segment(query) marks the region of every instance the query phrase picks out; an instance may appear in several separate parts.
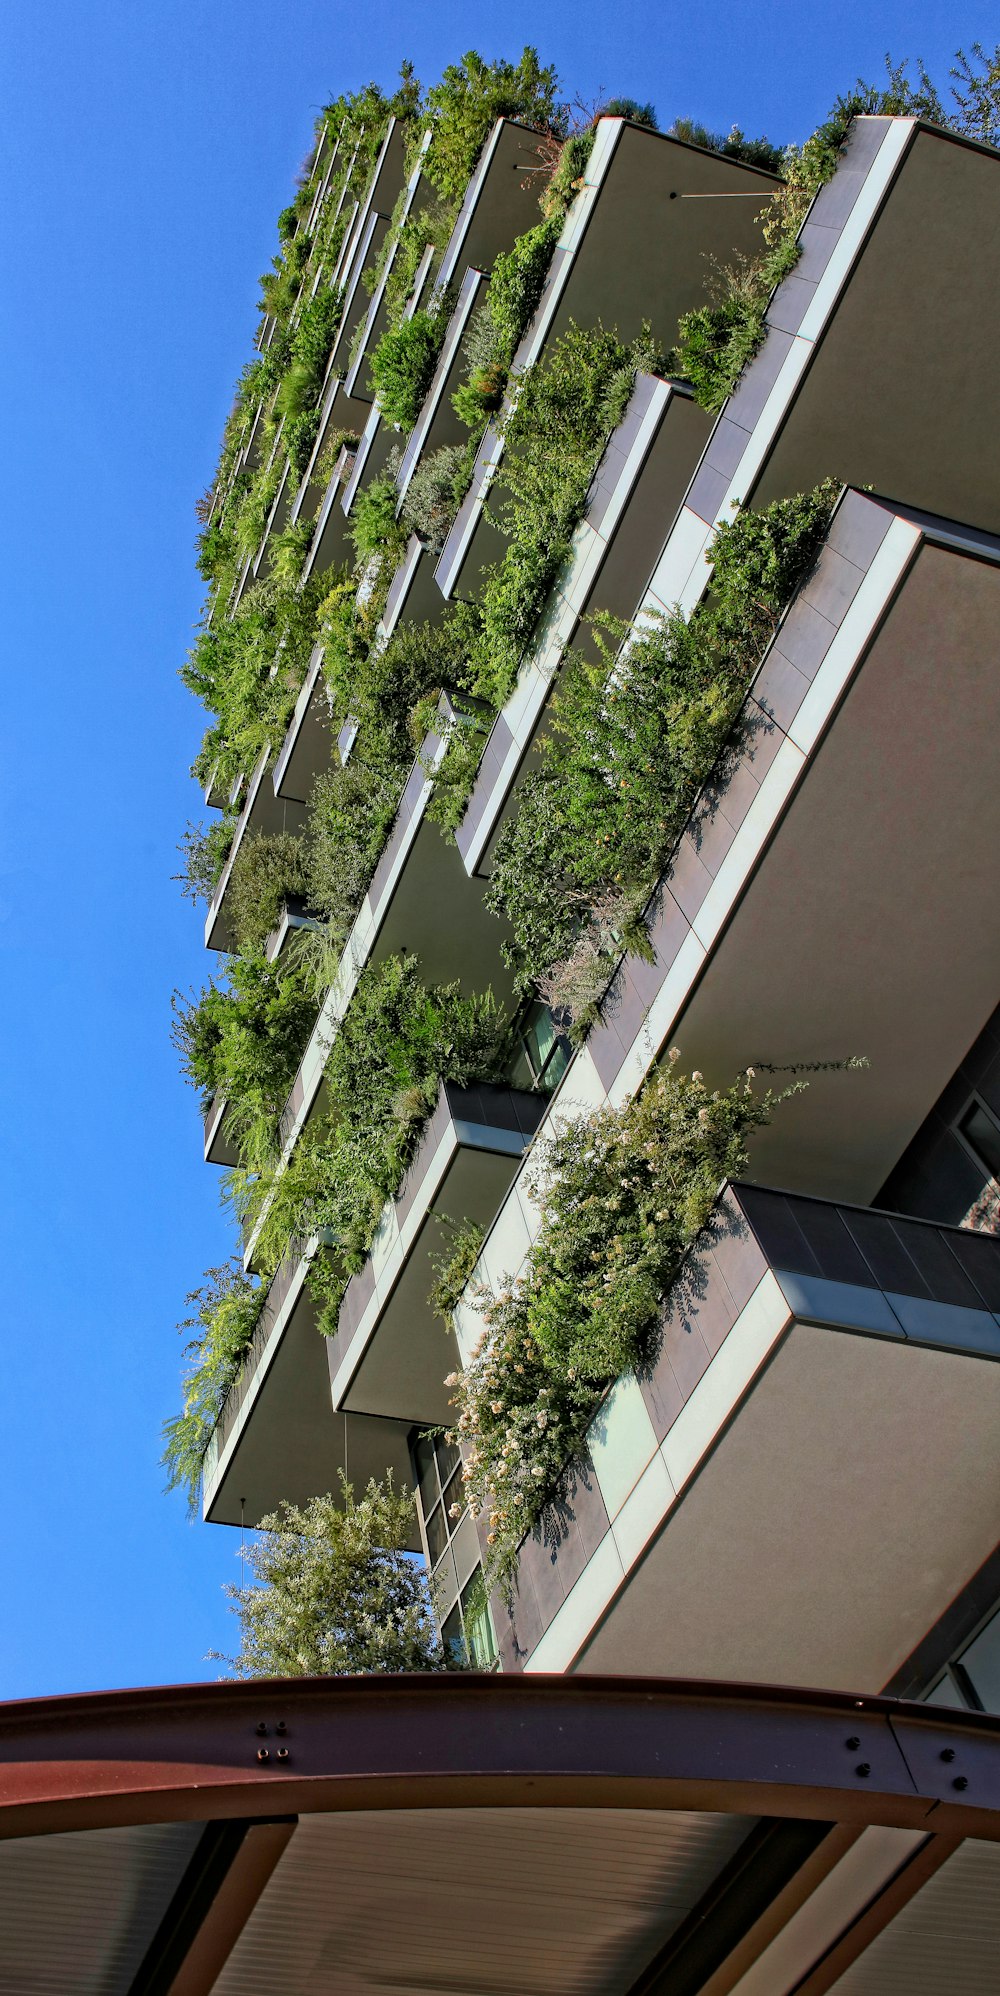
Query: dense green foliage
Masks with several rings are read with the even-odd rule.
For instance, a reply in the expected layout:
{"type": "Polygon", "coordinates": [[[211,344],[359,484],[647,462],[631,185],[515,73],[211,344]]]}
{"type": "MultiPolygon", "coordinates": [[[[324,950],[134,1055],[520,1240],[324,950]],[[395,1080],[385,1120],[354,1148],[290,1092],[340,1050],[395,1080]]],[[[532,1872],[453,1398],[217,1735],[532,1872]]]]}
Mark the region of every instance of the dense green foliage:
{"type": "Polygon", "coordinates": [[[487,902],[512,923],[510,958],[524,984],[534,983],[553,1004],[585,1024],[624,939],[642,946],[636,924],[697,797],[732,732],[752,675],[787,603],[811,569],[829,522],[837,488],[829,481],[809,494],[775,502],[760,514],[745,512],[718,530],[709,555],[714,565],[710,592],[687,621],[679,611],[645,623],[635,635],[607,621],[596,628],[596,654],[571,653],[552,703],[552,724],[542,739],[540,765],[527,775],[496,849],[487,902]]]}
{"type": "Polygon", "coordinates": [[[700,123],[686,118],[675,119],[670,129],[670,136],[775,174],[783,173],[785,150],[773,144],[765,137],[750,140],[737,125],[726,135],[713,133],[700,123]]]}
{"type": "Polygon", "coordinates": [[[464,193],[473,166],[497,117],[508,116],[539,130],[560,132],[565,122],[565,112],[557,101],[558,79],[554,68],[541,66],[535,49],[526,46],[517,64],[501,60],[488,64],[474,50],[467,53],[458,64],[447,65],[440,81],[427,92],[427,104],[433,135],[423,172],[443,197],[457,203],[464,193]]]}
{"type": "Polygon", "coordinates": [[[191,1293],[186,1300],[195,1312],[179,1326],[182,1333],[194,1331],[183,1352],[190,1362],[183,1381],[184,1401],[182,1413],[164,1423],[163,1436],[165,1446],[162,1461],[168,1472],[167,1489],[185,1489],[192,1512],[196,1509],[204,1456],[223,1404],[256,1328],[265,1292],[245,1276],[237,1260],[207,1272],[203,1287],[191,1293]]]}
{"type": "Polygon", "coordinates": [[[476,691],[501,706],[513,686],[520,662],[548,591],[569,554],[597,465],[612,433],[622,419],[640,369],[656,367],[656,350],[648,337],[626,345],[600,325],[586,330],[573,325],[548,348],[543,359],[519,379],[517,398],[503,428],[505,449],[494,485],[497,515],[508,542],[503,558],[488,570],[480,601],[482,625],[476,691]]]}
{"type": "Polygon", "coordinates": [[[419,309],[385,332],[370,356],[370,374],[383,418],[396,427],[408,431],[413,427],[435,370],[449,316],[447,303],[443,302],[433,310],[419,309]]]}
{"type": "Polygon", "coordinates": [[[343,1476],[339,1496],[318,1496],[301,1509],[287,1504],[261,1521],[260,1532],[245,1549],[254,1584],[226,1588],[240,1621],[241,1649],[235,1658],[223,1658],[237,1678],[283,1677],[436,1670],[448,1667],[434,1618],[426,1575],[406,1552],[414,1530],[414,1501],[405,1488],[396,1493],[390,1476],[381,1485],[372,1478],[359,1500],[343,1476]]]}
{"type": "Polygon", "coordinates": [[[324,1233],[337,1243],[336,1256],[315,1263],[312,1282],[327,1298],[326,1329],[335,1329],[337,1307],[348,1274],[361,1267],[387,1200],[395,1194],[444,1080],[465,1084],[500,1077],[508,1057],[505,1020],[489,995],[463,997],[457,986],[429,988],[422,983],[416,958],[392,958],[362,975],[347,1011],[332,1039],[325,1071],[326,1108],[304,1130],[286,1167],[233,1173],[232,1191],[240,1215],[252,1221],[264,1214],[256,1262],[272,1273],[290,1241],[324,1233]]]}
{"type": "Polygon", "coordinates": [[[587,1429],[610,1383],[654,1360],[661,1313],[688,1249],[710,1220],[721,1182],[745,1171],[751,1131],[769,1121],[779,1096],[754,1094],[750,1070],[725,1090],[709,1091],[699,1074],[681,1075],[672,1060],[622,1109],[604,1109],[570,1122],[544,1146],[530,1186],[541,1207],[541,1223],[519,1277],[496,1293],[479,1292],[484,1334],[463,1372],[451,1376],[457,1414],[453,1438],[463,1447],[467,1488],[474,1512],[489,1511],[490,1575],[510,1584],[519,1544],[559,1494],[567,1473],[582,1455],[587,1429]]]}

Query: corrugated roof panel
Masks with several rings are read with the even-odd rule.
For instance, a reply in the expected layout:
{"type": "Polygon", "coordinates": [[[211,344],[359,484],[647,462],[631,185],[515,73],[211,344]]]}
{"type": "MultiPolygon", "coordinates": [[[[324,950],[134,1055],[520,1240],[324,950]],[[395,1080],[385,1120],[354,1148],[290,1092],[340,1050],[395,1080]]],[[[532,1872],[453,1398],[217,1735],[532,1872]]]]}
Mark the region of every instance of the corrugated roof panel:
{"type": "Polygon", "coordinates": [[[625,1990],[702,1894],[751,1827],[749,1819],[675,1812],[538,1809],[472,1809],[304,1816],[215,1989],[214,1996],[460,1996],[510,1996],[610,1996],[625,1990]]]}
{"type": "Polygon", "coordinates": [[[995,1996],[1000,1986],[1000,1844],[970,1840],[962,1844],[835,1985],[831,1996],[995,1996]]]}
{"type": "Polygon", "coordinates": [[[201,1824],[169,1824],[64,1833],[0,1841],[0,1996],[125,1996],[201,1834],[201,1824]]]}

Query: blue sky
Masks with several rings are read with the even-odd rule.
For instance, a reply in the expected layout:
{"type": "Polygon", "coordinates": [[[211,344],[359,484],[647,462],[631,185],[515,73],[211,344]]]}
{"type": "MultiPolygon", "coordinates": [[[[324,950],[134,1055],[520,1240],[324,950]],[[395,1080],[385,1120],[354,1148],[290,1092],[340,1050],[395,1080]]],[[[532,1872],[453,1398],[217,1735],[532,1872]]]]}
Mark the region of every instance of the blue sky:
{"type": "Polygon", "coordinates": [[[175,676],[199,610],[192,503],[210,479],[222,424],[255,324],[256,277],[274,251],[274,224],[309,142],[314,109],[340,89],[391,79],[406,54],[426,82],[468,46],[514,56],[528,39],[559,68],[567,95],[627,94],[655,102],[663,125],[679,114],[781,140],[804,137],[857,75],[876,76],[884,54],[920,54],[942,80],[956,43],[995,39],[995,15],[975,0],[957,18],[929,5],[846,0],[822,9],[794,0],[707,0],[672,14],[660,5],[434,6],[245,0],[51,0],[47,9],[8,9],[4,31],[0,213],[5,234],[3,559],[2,784],[0,791],[0,1159],[5,1309],[0,1437],[0,1513],[4,1517],[0,1698],[216,1675],[204,1653],[231,1642],[221,1582],[237,1575],[235,1533],[188,1523],[182,1499],[162,1496],[158,1429],[176,1405],[183,1296],[230,1244],[215,1173],[200,1163],[197,1102],[180,1080],[168,1036],[170,989],[205,981],[199,918],[173,884],[177,837],[200,803],[187,775],[202,723],[175,676]]]}

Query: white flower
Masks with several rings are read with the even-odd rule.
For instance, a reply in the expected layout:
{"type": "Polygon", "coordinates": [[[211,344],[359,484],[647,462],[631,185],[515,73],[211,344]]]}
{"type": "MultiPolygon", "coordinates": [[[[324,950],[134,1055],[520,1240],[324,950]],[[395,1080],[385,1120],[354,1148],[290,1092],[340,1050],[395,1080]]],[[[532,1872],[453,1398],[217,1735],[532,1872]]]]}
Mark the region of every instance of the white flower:
{"type": "Polygon", "coordinates": [[[543,1468],[539,1465],[535,1465],[532,1470],[532,1476],[536,1479],[540,1480],[544,1473],[543,1468]]]}
{"type": "Polygon", "coordinates": [[[701,1072],[697,1070],[693,1070],[692,1073],[691,1078],[693,1082],[699,1083],[703,1080],[703,1076],[701,1072]]]}

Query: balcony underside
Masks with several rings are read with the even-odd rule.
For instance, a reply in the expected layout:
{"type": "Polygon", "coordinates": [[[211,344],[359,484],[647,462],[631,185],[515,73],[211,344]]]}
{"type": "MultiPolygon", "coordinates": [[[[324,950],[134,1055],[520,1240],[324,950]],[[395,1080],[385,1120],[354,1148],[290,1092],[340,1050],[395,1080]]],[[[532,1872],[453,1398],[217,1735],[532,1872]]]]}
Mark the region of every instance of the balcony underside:
{"type": "Polygon", "coordinates": [[[998,1545],[1000,1526],[1000,1241],[863,1210],[738,1185],[725,1194],[712,1229],[684,1266],[647,1371],[616,1386],[589,1431],[589,1455],[560,1521],[535,1534],[523,1550],[509,1655],[533,1671],[570,1668],[766,1680],[779,1668],[786,1681],[877,1690],[888,1681],[998,1545]]]}
{"type": "MultiPolygon", "coordinates": [[[[994,665],[1000,602],[1000,567],[925,544],[887,614],[802,783],[672,1032],[684,1055],[718,1081],[745,1066],[813,1062],[860,1055],[870,1063],[862,1075],[818,1074],[753,1141],[753,1170],[766,1180],[868,1202],[879,1189],[992,1012],[1000,984],[1000,930],[992,918],[995,852],[1000,835],[1000,792],[992,755],[983,750],[1000,732],[1000,678],[994,665]]],[[[698,852],[688,855],[670,891],[684,896],[698,864],[713,865],[711,826],[698,852]]]]}
{"type": "Polygon", "coordinates": [[[438,1263],[449,1254],[456,1224],[468,1221],[487,1227],[506,1193],[544,1107],[543,1097],[487,1086],[468,1090],[447,1084],[399,1193],[386,1211],[373,1250],[360,1274],[352,1278],[341,1308],[339,1331],[328,1347],[333,1403],[350,1411],[399,1418],[425,1427],[451,1421],[451,1396],[443,1381],[458,1360],[455,1340],[429,1306],[438,1263]]]}
{"type": "MultiPolygon", "coordinates": [[[[371,1476],[382,1479],[391,1468],[397,1487],[412,1483],[406,1427],[396,1422],[335,1412],[331,1400],[325,1338],[317,1331],[316,1306],[305,1283],[306,1262],[300,1262],[287,1282],[285,1271],[272,1285],[276,1305],[269,1315],[270,1332],[241,1405],[204,1485],[204,1517],[210,1522],[253,1527],[284,1500],[299,1505],[327,1492],[339,1495],[341,1470],[359,1494],[371,1476]]],[[[412,1549],[419,1550],[419,1536],[415,1528],[412,1549]]]]}

